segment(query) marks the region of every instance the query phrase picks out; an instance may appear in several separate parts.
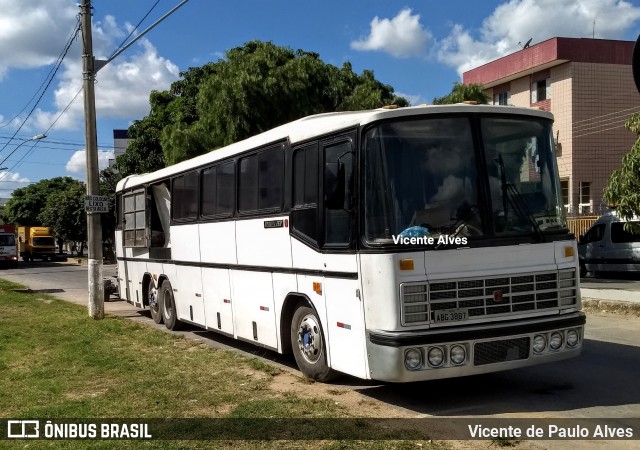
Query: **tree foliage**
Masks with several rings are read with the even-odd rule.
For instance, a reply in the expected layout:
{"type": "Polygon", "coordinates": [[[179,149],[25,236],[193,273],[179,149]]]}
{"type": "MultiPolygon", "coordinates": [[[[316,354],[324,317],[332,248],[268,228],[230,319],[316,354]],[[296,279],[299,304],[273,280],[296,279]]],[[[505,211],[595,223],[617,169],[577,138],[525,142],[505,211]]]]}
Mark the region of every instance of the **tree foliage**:
{"type": "Polygon", "coordinates": [[[58,177],[56,178],[42,180],[26,187],[17,189],[13,191],[11,199],[7,202],[3,211],[3,220],[7,223],[26,226],[39,226],[44,225],[39,215],[45,207],[50,196],[59,191],[64,191],[70,185],[78,182],[70,177],[58,177]]]}
{"type": "MultiPolygon", "coordinates": [[[[607,185],[604,191],[604,198],[610,205],[615,205],[618,215],[625,219],[630,219],[636,216],[640,216],[640,114],[634,114],[629,118],[625,124],[626,128],[635,133],[637,137],[635,142],[628,154],[623,157],[621,167],[611,174],[607,185]]],[[[640,232],[640,227],[634,227],[634,232],[640,232]]]]}
{"type": "Polygon", "coordinates": [[[277,46],[269,42],[252,41],[226,52],[225,58],[181,73],[181,80],[173,83],[168,91],[151,93],[151,114],[129,127],[129,134],[133,139],[124,155],[117,159],[117,169],[124,175],[149,171],[196,156],[308,115],[328,112],[377,108],[389,104],[408,106],[406,99],[395,96],[393,88],[375,79],[373,72],[365,70],[361,75],[354,73],[349,63],[344,63],[340,68],[323,62],[317,53],[277,46]]]}
{"type": "Polygon", "coordinates": [[[86,193],[86,189],[85,184],[77,180],[69,179],[65,186],[50,193],[46,200],[45,206],[40,212],[38,217],[42,224],[51,228],[55,236],[69,242],[81,243],[80,248],[83,248],[87,238],[87,231],[86,214],[84,208],[84,200],[86,193]]]}
{"type": "Polygon", "coordinates": [[[482,85],[480,84],[463,84],[459,82],[455,82],[451,92],[443,97],[438,97],[433,99],[433,104],[439,105],[460,103],[466,101],[475,101],[479,104],[487,104],[490,100],[488,95],[486,94],[482,85]]]}

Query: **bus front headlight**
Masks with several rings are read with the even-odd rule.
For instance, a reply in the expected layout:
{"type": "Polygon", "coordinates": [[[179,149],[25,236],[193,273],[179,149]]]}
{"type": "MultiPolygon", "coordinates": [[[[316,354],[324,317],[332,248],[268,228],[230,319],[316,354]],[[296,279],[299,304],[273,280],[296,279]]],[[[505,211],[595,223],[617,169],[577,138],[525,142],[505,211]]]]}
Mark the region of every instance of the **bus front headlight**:
{"type": "Polygon", "coordinates": [[[465,362],[466,356],[466,352],[465,348],[459,345],[455,345],[450,348],[450,360],[453,364],[458,365],[462,364],[465,362]]]}
{"type": "Polygon", "coordinates": [[[444,361],[444,352],[441,347],[431,347],[428,352],[428,361],[430,366],[434,367],[438,367],[442,365],[444,361]]]}
{"type": "Polygon", "coordinates": [[[533,351],[538,354],[542,352],[543,352],[546,347],[546,339],[544,335],[536,335],[533,340],[533,351]]]}
{"type": "Polygon", "coordinates": [[[404,363],[406,368],[409,370],[415,370],[419,368],[422,364],[422,356],[421,352],[417,349],[411,349],[406,350],[404,363]]]}
{"type": "Polygon", "coordinates": [[[566,340],[567,338],[567,345],[572,348],[576,347],[578,345],[579,341],[579,336],[578,331],[574,329],[571,329],[567,331],[566,340]]]}
{"type": "Polygon", "coordinates": [[[549,345],[552,350],[558,350],[562,346],[563,340],[562,334],[559,332],[555,332],[551,334],[550,339],[549,345]]]}

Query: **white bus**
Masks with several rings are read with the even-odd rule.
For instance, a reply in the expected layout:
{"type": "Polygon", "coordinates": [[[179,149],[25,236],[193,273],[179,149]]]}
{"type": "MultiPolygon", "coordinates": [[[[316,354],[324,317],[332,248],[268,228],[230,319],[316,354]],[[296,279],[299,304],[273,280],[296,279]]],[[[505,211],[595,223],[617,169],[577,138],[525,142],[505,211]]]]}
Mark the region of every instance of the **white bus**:
{"type": "Polygon", "coordinates": [[[461,104],[322,114],[299,120],[153,173],[126,177],[117,186],[118,227],[116,232],[119,292],[138,308],[149,308],[155,321],[175,330],[185,322],[282,353],[292,353],[302,373],[321,382],[340,372],[367,379],[400,382],[460,376],[523,367],[575,357],[581,352],[585,317],[581,310],[576,242],[566,226],[555,156],[551,114],[539,110],[499,106],[461,104]]]}

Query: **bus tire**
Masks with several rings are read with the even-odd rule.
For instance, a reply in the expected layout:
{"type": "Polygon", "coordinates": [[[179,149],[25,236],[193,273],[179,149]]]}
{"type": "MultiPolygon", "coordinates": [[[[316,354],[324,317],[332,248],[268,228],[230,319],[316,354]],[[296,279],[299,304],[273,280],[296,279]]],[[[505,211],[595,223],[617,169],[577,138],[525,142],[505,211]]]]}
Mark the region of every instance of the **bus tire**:
{"type": "Polygon", "coordinates": [[[162,284],[159,290],[160,306],[159,306],[162,313],[164,323],[167,329],[175,331],[181,329],[182,323],[178,320],[175,301],[172,287],[169,281],[165,280],[162,284]]]}
{"type": "Polygon", "coordinates": [[[163,323],[163,312],[159,295],[159,291],[156,287],[155,283],[151,278],[148,282],[147,291],[147,298],[151,315],[155,323],[159,324],[163,323]]]}
{"type": "Polygon", "coordinates": [[[336,372],[327,365],[326,347],[319,319],[313,309],[307,306],[300,306],[295,312],[292,319],[291,328],[291,343],[294,356],[297,364],[302,373],[307,377],[317,381],[324,382],[329,381],[337,376],[336,372]]]}

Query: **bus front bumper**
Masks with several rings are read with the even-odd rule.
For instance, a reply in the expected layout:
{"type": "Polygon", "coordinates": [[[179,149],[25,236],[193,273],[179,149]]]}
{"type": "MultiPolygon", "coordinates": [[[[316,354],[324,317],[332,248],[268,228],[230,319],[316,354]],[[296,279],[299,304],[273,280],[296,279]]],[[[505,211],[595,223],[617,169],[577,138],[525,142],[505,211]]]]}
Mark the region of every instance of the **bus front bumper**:
{"type": "Polygon", "coordinates": [[[382,381],[405,382],[465,376],[519,368],[577,357],[581,352],[584,336],[585,314],[580,312],[557,316],[465,327],[451,327],[440,329],[400,332],[391,332],[372,330],[367,331],[367,350],[371,378],[382,381]]]}

